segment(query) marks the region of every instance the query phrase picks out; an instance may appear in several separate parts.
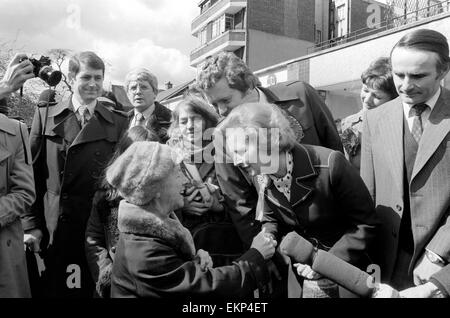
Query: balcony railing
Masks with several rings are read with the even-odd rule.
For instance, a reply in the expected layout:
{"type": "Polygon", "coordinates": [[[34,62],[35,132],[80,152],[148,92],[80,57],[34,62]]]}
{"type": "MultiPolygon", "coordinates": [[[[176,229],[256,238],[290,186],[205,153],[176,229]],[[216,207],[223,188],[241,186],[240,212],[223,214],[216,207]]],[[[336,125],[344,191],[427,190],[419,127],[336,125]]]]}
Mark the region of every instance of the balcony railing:
{"type": "Polygon", "coordinates": [[[205,11],[198,16],[198,17],[194,19],[191,25],[191,29],[192,33],[195,33],[203,26],[216,16],[219,16],[225,13],[229,13],[233,14],[246,7],[247,0],[220,0],[215,3],[205,11]]]}
{"type": "MultiPolygon", "coordinates": [[[[228,43],[232,46],[237,46],[237,42],[241,46],[245,45],[245,29],[234,29],[230,30],[215,38],[206,44],[192,51],[190,57],[191,63],[203,56],[212,54],[216,48],[228,43]]],[[[226,47],[222,49],[226,49],[226,47]]]]}
{"type": "Polygon", "coordinates": [[[450,1],[445,1],[427,6],[423,5],[427,0],[417,1],[414,3],[420,3],[415,7],[420,9],[411,10],[411,5],[408,5],[403,8],[391,8],[386,15],[386,19],[380,23],[371,28],[364,28],[350,33],[346,35],[321,42],[307,49],[307,53],[309,54],[337,46],[357,40],[383,31],[397,28],[404,25],[410,24],[414,22],[441,14],[450,12],[450,1]],[[402,14],[399,10],[403,10],[402,14]],[[422,6],[419,5],[422,1],[422,6]]]}

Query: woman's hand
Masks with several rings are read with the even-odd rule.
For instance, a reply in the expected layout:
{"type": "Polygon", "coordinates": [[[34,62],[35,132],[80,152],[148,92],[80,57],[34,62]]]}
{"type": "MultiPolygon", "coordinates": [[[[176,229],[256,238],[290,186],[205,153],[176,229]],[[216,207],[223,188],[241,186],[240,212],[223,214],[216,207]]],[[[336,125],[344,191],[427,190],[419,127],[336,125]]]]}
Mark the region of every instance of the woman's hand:
{"type": "Polygon", "coordinates": [[[299,263],[295,263],[292,265],[296,268],[297,272],[298,275],[310,280],[318,280],[322,278],[322,275],[321,275],[313,270],[309,265],[307,265],[299,263]]]}
{"type": "Polygon", "coordinates": [[[265,230],[263,227],[262,231],[255,236],[252,243],[251,248],[254,248],[258,250],[264,258],[266,260],[271,258],[275,252],[275,249],[277,245],[276,241],[271,234],[265,232],[265,230]]]}
{"type": "Polygon", "coordinates": [[[202,270],[206,270],[208,268],[212,268],[213,266],[213,261],[208,252],[201,249],[199,249],[195,257],[195,260],[198,261],[202,270]]]}

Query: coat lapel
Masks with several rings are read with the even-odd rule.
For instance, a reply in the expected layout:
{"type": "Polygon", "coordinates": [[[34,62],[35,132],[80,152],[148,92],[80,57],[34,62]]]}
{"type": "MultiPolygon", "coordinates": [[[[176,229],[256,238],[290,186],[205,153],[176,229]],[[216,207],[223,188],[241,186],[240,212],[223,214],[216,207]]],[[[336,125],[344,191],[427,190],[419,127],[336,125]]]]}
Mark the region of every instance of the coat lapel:
{"type": "Polygon", "coordinates": [[[289,202],[284,194],[277,190],[273,182],[272,181],[266,192],[266,198],[274,204],[284,209],[288,213],[290,214],[292,219],[297,219],[294,209],[302,202],[306,200],[312,193],[314,188],[314,181],[318,174],[305,147],[297,143],[292,151],[294,164],[292,175],[293,179],[291,186],[291,200],[289,202]]]}
{"type": "Polygon", "coordinates": [[[107,132],[100,121],[100,117],[112,124],[114,123],[111,112],[100,103],[97,103],[94,113],[92,117],[88,122],[81,130],[71,145],[71,147],[81,144],[95,141],[105,139],[107,139],[108,135],[107,132]]]}
{"type": "Polygon", "coordinates": [[[449,134],[450,130],[450,92],[443,88],[441,95],[432,111],[429,118],[429,122],[424,131],[420,141],[416,159],[414,166],[411,180],[413,180],[435,152],[445,137],[449,134]]]}
{"type": "Polygon", "coordinates": [[[203,162],[200,166],[198,170],[201,178],[203,179],[201,180],[205,180],[205,178],[209,176],[214,168],[214,164],[205,162],[203,162]]]}
{"type": "Polygon", "coordinates": [[[61,137],[70,145],[76,138],[80,131],[80,125],[78,120],[73,110],[71,100],[71,96],[70,98],[63,100],[54,107],[49,109],[48,119],[49,121],[48,131],[53,131],[53,133],[61,137]]]}
{"type": "Polygon", "coordinates": [[[379,123],[379,132],[382,137],[379,141],[381,146],[385,147],[384,153],[391,154],[385,157],[385,158],[394,178],[393,182],[394,182],[399,190],[403,192],[403,176],[404,166],[403,133],[404,117],[403,106],[399,97],[390,104],[384,108],[385,112],[378,123],[379,123]]]}
{"type": "Polygon", "coordinates": [[[292,175],[293,173],[293,181],[291,185],[291,203],[294,208],[299,204],[304,201],[310,196],[313,191],[314,187],[314,180],[318,174],[314,166],[310,156],[306,148],[300,144],[296,144],[293,150],[293,157],[294,165],[292,175]]]}

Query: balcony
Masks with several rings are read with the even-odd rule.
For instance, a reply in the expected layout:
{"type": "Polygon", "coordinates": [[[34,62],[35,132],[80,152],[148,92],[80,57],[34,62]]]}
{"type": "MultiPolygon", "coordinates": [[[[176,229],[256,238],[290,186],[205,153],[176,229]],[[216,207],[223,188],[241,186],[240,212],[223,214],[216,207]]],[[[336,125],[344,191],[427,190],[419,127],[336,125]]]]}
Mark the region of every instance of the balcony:
{"type": "Polygon", "coordinates": [[[241,47],[245,46],[246,40],[246,34],[245,30],[241,29],[233,29],[235,30],[230,30],[213,39],[206,44],[192,51],[190,56],[191,66],[195,67],[207,57],[221,51],[233,51],[241,47]]]}
{"type": "Polygon", "coordinates": [[[191,34],[195,36],[195,35],[210,22],[227,13],[230,14],[234,14],[238,12],[247,6],[247,0],[220,0],[195,19],[193,21],[191,25],[191,34]]]}

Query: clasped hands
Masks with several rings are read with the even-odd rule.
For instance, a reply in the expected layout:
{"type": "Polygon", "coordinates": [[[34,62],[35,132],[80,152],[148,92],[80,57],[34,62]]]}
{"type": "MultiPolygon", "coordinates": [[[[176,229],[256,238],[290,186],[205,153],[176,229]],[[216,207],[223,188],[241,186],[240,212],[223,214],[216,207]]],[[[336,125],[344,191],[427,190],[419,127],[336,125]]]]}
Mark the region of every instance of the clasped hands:
{"type": "Polygon", "coordinates": [[[218,191],[213,187],[211,182],[209,181],[198,185],[194,185],[190,184],[186,185],[184,192],[184,205],[183,209],[186,213],[198,216],[202,216],[204,214],[209,211],[219,212],[223,210],[223,205],[219,201],[218,197],[214,191],[218,191]],[[204,187],[204,191],[200,191],[202,187],[204,187]]]}

